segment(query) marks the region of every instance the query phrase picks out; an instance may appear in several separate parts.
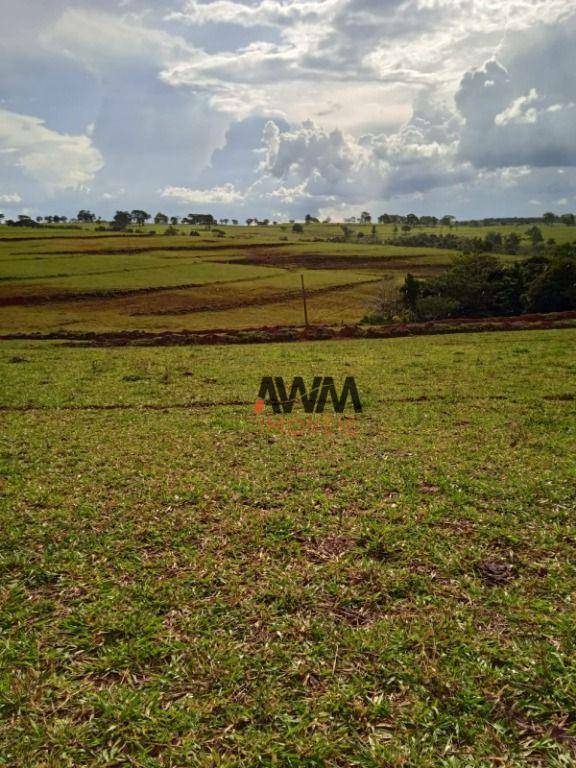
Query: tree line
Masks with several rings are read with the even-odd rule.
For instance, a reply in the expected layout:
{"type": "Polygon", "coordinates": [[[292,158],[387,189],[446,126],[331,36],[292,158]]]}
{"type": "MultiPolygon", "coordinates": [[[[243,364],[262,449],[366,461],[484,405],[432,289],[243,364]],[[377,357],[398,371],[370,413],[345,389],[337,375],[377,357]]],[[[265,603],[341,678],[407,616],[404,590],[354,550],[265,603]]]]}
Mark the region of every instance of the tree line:
{"type": "Polygon", "coordinates": [[[422,321],[463,317],[511,316],[526,313],[544,313],[576,310],[576,243],[555,246],[554,252],[536,254],[510,265],[503,264],[490,254],[468,254],[457,257],[450,268],[441,274],[428,278],[418,278],[408,273],[400,290],[391,291],[382,290],[373,312],[365,318],[365,322],[422,321]]]}

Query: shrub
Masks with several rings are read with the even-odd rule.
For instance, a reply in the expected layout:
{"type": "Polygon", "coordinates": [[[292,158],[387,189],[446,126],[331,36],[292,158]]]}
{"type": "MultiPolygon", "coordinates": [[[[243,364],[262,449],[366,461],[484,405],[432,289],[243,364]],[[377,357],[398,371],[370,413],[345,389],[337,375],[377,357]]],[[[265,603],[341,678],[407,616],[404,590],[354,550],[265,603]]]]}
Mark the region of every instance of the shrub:
{"type": "Polygon", "coordinates": [[[529,311],[542,312],[558,312],[576,309],[576,260],[571,257],[560,256],[555,258],[549,265],[531,284],[527,293],[527,303],[529,311]]]}
{"type": "Polygon", "coordinates": [[[417,300],[414,312],[415,319],[426,321],[454,317],[458,315],[461,308],[458,301],[450,297],[430,295],[417,300]]]}

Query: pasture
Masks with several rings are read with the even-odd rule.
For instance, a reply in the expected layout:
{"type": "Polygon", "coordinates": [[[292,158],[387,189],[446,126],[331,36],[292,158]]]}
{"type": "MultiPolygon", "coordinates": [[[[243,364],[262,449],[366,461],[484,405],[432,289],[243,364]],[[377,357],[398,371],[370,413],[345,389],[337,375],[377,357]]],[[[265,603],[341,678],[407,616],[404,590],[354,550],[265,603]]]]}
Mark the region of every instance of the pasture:
{"type": "Polygon", "coordinates": [[[0,485],[2,602],[0,765],[57,767],[304,766],[569,766],[575,759],[576,651],[574,640],[576,333],[574,329],[372,341],[347,341],[242,347],[90,349],[33,341],[3,342],[0,349],[1,405],[0,485]],[[298,436],[262,429],[252,409],[262,374],[291,376],[355,375],[364,405],[355,434],[315,432],[298,436]]]}
{"type": "MultiPolygon", "coordinates": [[[[362,339],[242,346],[163,346],[110,348],[70,340],[72,334],[195,331],[303,324],[300,278],[304,275],[311,323],[348,324],[361,320],[382,284],[398,285],[407,272],[432,276],[451,263],[453,251],[329,240],[339,228],[311,225],[299,236],[288,227],[225,228],[191,237],[184,226],[178,235],[99,233],[94,228],[23,230],[0,227],[0,336],[23,335],[0,343],[0,765],[9,768],[349,768],[481,768],[526,766],[564,768],[576,762],[576,524],[576,328],[370,340],[362,339]],[[284,430],[253,412],[263,376],[355,377],[364,407],[349,429],[284,430]],[[32,335],[52,333],[56,340],[34,340],[32,335]]],[[[574,240],[573,227],[550,227],[557,242],[574,240]]],[[[378,237],[390,237],[392,228],[377,227],[378,237]]]]}
{"type": "MultiPolygon", "coordinates": [[[[351,242],[331,242],[331,238],[343,234],[340,226],[307,224],[302,235],[293,233],[290,225],[220,228],[224,235],[200,229],[198,237],[190,237],[190,226],[179,226],[177,235],[168,236],[160,232],[165,228],[146,227],[132,234],[97,232],[94,227],[29,229],[0,227],[0,332],[5,333],[55,332],[65,329],[78,331],[163,330],[196,330],[302,324],[301,275],[308,291],[309,318],[312,323],[356,323],[368,312],[381,285],[399,285],[408,271],[420,276],[435,274],[450,265],[456,251],[391,245],[385,242],[393,233],[392,226],[376,226],[377,245],[355,239],[360,231],[368,242],[372,227],[353,226],[351,242]]],[[[545,237],[553,236],[559,243],[575,239],[574,227],[556,225],[542,228],[545,237]]],[[[460,226],[453,231],[465,235],[484,235],[483,229],[460,226]]],[[[441,234],[449,229],[437,226],[434,231],[441,234]]],[[[515,256],[501,255],[502,260],[511,261],[515,256]]]]}

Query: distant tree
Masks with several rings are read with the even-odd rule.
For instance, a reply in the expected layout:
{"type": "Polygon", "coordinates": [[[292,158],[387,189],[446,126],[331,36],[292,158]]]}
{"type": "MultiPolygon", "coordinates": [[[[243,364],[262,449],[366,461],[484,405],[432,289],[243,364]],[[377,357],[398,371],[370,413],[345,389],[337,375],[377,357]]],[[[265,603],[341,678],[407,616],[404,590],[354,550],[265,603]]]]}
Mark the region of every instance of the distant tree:
{"type": "Polygon", "coordinates": [[[406,216],[406,224],[412,227],[412,226],[416,226],[420,223],[419,219],[415,214],[411,213],[406,216]]]}
{"type": "Polygon", "coordinates": [[[239,223],[238,220],[234,219],[232,219],[232,225],[234,226],[238,226],[239,223]]]}
{"type": "Polygon", "coordinates": [[[576,223],[576,216],[572,213],[565,213],[567,214],[562,214],[560,218],[562,223],[569,226],[574,226],[576,223]]]}
{"type": "Polygon", "coordinates": [[[550,225],[555,223],[557,220],[557,215],[552,212],[546,212],[545,214],[544,212],[542,219],[544,224],[550,225]]]}
{"type": "Polygon", "coordinates": [[[38,227],[39,225],[36,220],[27,215],[22,215],[18,215],[17,220],[10,219],[6,220],[6,226],[29,227],[38,227]]]}
{"type": "Polygon", "coordinates": [[[313,216],[309,214],[308,213],[305,217],[305,224],[318,224],[320,223],[318,218],[313,216]]]}
{"type": "Polygon", "coordinates": [[[369,224],[371,223],[372,219],[371,215],[368,211],[363,211],[361,214],[360,219],[360,223],[364,225],[369,224]]]}
{"type": "Polygon", "coordinates": [[[5,219],[5,215],[2,213],[0,213],[0,222],[1,224],[4,219],[5,219]]]}
{"type": "Polygon", "coordinates": [[[187,216],[187,221],[194,226],[204,226],[209,229],[216,223],[215,218],[210,214],[206,214],[192,213],[187,216]]]}
{"type": "Polygon", "coordinates": [[[160,212],[158,212],[154,217],[154,223],[158,225],[164,225],[168,224],[169,220],[168,216],[160,212]]]}
{"type": "Polygon", "coordinates": [[[93,213],[88,210],[83,209],[78,212],[76,217],[79,222],[87,223],[91,223],[95,221],[96,217],[94,213],[93,213]]]}
{"type": "Polygon", "coordinates": [[[491,232],[493,231],[487,233],[484,239],[486,243],[490,245],[490,250],[498,250],[502,248],[503,242],[502,236],[500,232],[491,232]]]}
{"type": "Polygon", "coordinates": [[[507,234],[504,240],[504,247],[507,253],[514,254],[518,252],[520,244],[520,238],[518,234],[514,232],[507,234]]]}
{"type": "Polygon", "coordinates": [[[179,217],[175,216],[171,216],[170,219],[170,223],[173,227],[174,226],[178,225],[179,221],[179,217]]]}
{"type": "Polygon", "coordinates": [[[247,218],[246,220],[246,224],[247,226],[251,226],[255,221],[255,219],[253,218],[247,218]]]}
{"type": "Polygon", "coordinates": [[[36,222],[39,223],[41,223],[43,221],[43,217],[41,216],[37,216],[36,218],[36,222]]]}
{"type": "Polygon", "coordinates": [[[132,215],[127,211],[116,211],[112,221],[112,224],[115,229],[122,230],[127,228],[132,221],[132,215]]]}
{"type": "Polygon", "coordinates": [[[440,221],[441,225],[445,226],[452,227],[455,217],[452,215],[446,215],[442,217],[440,221]]]}
{"type": "Polygon", "coordinates": [[[304,231],[303,225],[299,223],[294,223],[292,227],[292,232],[296,234],[302,234],[304,231]]]}
{"type": "Polygon", "coordinates": [[[136,209],[131,212],[132,220],[138,224],[141,227],[151,218],[150,214],[143,210],[136,209]]]}
{"type": "Polygon", "coordinates": [[[533,247],[537,246],[538,244],[543,242],[544,238],[541,231],[538,226],[534,225],[530,229],[526,231],[526,234],[530,240],[533,247]]]}

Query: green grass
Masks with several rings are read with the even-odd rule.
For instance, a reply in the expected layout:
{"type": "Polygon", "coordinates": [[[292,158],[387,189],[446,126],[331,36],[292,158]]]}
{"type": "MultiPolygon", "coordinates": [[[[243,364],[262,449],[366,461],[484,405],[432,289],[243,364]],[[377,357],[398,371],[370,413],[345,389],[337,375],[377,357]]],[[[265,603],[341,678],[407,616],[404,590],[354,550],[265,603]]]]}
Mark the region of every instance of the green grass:
{"type": "Polygon", "coordinates": [[[29,342],[4,342],[0,348],[1,416],[0,447],[0,628],[0,766],[41,768],[328,766],[447,768],[574,765],[576,734],[576,651],[574,639],[576,331],[565,330],[252,347],[84,349],[29,342]],[[365,407],[355,434],[301,436],[261,432],[251,408],[262,375],[355,375],[365,407]],[[490,584],[490,563],[500,564],[506,579],[490,584]]]}
{"type": "MultiPolygon", "coordinates": [[[[224,238],[213,231],[200,230],[200,237],[189,237],[190,226],[178,226],[179,236],[165,236],[163,227],[147,227],[130,234],[98,233],[89,225],[76,230],[50,228],[35,230],[0,227],[0,333],[55,332],[68,329],[92,331],[119,330],[155,330],[233,328],[302,323],[302,303],[298,295],[302,274],[309,292],[309,316],[313,323],[356,323],[372,309],[380,281],[397,286],[408,272],[426,277],[444,270],[457,254],[451,250],[388,245],[385,241],[393,235],[393,226],[376,226],[380,244],[330,242],[330,238],[343,233],[339,225],[309,225],[301,236],[292,232],[290,225],[264,227],[224,227],[224,238]]],[[[543,228],[544,236],[563,242],[576,240],[576,228],[556,225],[543,228]]],[[[490,228],[455,227],[454,233],[483,236],[490,228]]],[[[372,227],[355,225],[352,231],[370,235],[372,227]]],[[[523,234],[521,227],[501,227],[502,233],[513,229],[523,234]]],[[[502,261],[514,261],[517,256],[501,255],[502,261]]],[[[440,234],[448,228],[438,227],[432,230],[440,234]]]]}

